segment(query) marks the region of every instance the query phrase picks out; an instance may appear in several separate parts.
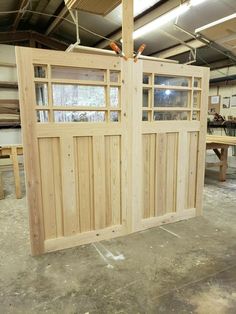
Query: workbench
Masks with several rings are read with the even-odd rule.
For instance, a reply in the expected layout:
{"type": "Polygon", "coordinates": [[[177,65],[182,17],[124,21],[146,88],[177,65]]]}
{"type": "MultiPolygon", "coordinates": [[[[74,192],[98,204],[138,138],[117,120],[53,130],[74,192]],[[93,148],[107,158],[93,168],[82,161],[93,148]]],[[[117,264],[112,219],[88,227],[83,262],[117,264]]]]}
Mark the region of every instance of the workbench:
{"type": "MultiPolygon", "coordinates": [[[[6,146],[0,146],[0,158],[3,157],[10,157],[12,162],[13,168],[14,177],[15,183],[15,188],[16,198],[18,199],[22,197],[20,181],[20,177],[19,166],[18,157],[19,155],[23,155],[23,149],[22,145],[8,145],[6,146]]],[[[1,174],[0,175],[0,199],[4,198],[4,194],[2,181],[1,174]]]]}
{"type": "Polygon", "coordinates": [[[236,145],[236,137],[228,136],[221,136],[207,135],[206,142],[206,149],[208,150],[212,149],[215,153],[219,160],[220,161],[216,162],[206,163],[206,167],[219,167],[219,181],[225,181],[226,179],[226,173],[228,165],[228,150],[229,146],[233,146],[236,145]]]}

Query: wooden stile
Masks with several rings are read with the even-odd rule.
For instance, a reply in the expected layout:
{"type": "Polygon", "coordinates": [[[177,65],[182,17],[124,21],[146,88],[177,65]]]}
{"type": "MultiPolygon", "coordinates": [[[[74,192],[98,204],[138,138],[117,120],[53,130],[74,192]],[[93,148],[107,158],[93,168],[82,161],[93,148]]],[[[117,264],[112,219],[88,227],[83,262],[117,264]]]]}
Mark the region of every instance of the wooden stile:
{"type": "Polygon", "coordinates": [[[204,167],[207,100],[207,91],[208,69],[146,60],[140,60],[135,64],[132,59],[126,61],[118,57],[79,53],[69,53],[16,47],[18,71],[28,203],[29,207],[32,253],[34,255],[110,238],[171,222],[189,218],[201,213],[204,167]],[[198,106],[194,102],[194,97],[198,97],[198,106]]]}

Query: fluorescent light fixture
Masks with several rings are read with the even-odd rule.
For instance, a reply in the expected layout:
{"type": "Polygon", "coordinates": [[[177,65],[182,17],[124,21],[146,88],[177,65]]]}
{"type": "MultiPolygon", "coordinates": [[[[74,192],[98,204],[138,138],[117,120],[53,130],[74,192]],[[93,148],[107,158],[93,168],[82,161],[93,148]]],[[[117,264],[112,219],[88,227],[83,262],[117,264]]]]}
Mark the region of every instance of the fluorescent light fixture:
{"type": "Polygon", "coordinates": [[[185,3],[168,12],[167,13],[162,15],[156,19],[140,28],[133,32],[133,39],[136,39],[148,33],[169,22],[189,10],[190,6],[189,7],[189,3],[185,3]]]}
{"type": "Polygon", "coordinates": [[[190,0],[190,6],[196,6],[204,2],[205,1],[207,0],[190,0]]]}

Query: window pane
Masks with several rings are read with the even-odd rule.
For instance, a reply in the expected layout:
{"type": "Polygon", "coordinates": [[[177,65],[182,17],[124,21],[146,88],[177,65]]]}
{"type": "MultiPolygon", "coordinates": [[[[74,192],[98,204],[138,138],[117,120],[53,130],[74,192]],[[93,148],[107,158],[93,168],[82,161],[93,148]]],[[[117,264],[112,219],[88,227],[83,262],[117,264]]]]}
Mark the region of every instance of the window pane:
{"type": "Polygon", "coordinates": [[[160,112],[155,111],[153,117],[154,120],[187,120],[188,118],[188,113],[186,112],[179,112],[175,111],[167,112],[160,112]]]}
{"type": "Polygon", "coordinates": [[[48,95],[47,84],[41,83],[36,83],[35,86],[36,103],[36,104],[40,106],[44,106],[48,105],[48,95]]]}
{"type": "Polygon", "coordinates": [[[49,121],[48,116],[48,111],[38,110],[36,114],[37,114],[37,122],[39,122],[44,123],[49,121]]]}
{"type": "Polygon", "coordinates": [[[103,111],[99,112],[93,111],[55,111],[54,114],[54,121],[57,122],[104,122],[105,120],[105,112],[103,111]]]}
{"type": "Polygon", "coordinates": [[[110,90],[110,103],[111,107],[118,107],[119,103],[119,88],[117,87],[111,87],[110,90]]]}
{"type": "Polygon", "coordinates": [[[37,78],[46,78],[46,66],[34,66],[34,76],[37,78]]]}
{"type": "Polygon", "coordinates": [[[110,121],[114,122],[118,122],[119,120],[119,113],[117,111],[114,111],[110,112],[110,121]]]}
{"type": "Polygon", "coordinates": [[[97,86],[87,86],[60,84],[53,84],[53,105],[58,106],[80,106],[101,107],[105,107],[106,102],[105,101],[105,88],[97,86]]]}
{"type": "Polygon", "coordinates": [[[148,121],[149,120],[148,117],[148,111],[143,111],[142,114],[142,121],[148,121]]]}
{"type": "Polygon", "coordinates": [[[117,71],[110,71],[110,82],[117,83],[119,82],[119,72],[117,71]]]}
{"type": "Polygon", "coordinates": [[[194,78],[194,87],[197,88],[201,88],[201,78],[194,78]]]}
{"type": "Polygon", "coordinates": [[[149,103],[149,90],[147,89],[143,89],[143,107],[148,107],[149,103]]]}
{"type": "Polygon", "coordinates": [[[150,74],[143,74],[143,84],[150,84],[151,82],[151,78],[150,74]]]}
{"type": "Polygon", "coordinates": [[[196,111],[193,111],[192,116],[192,120],[200,120],[200,112],[196,111]]]}
{"type": "Polygon", "coordinates": [[[154,82],[155,85],[164,85],[175,86],[179,86],[188,87],[190,82],[189,78],[181,77],[162,76],[159,76],[155,75],[154,82]]]}
{"type": "Polygon", "coordinates": [[[187,91],[168,90],[161,90],[155,89],[154,92],[154,107],[187,107],[189,103],[189,92],[187,91]]]}
{"type": "Polygon", "coordinates": [[[99,81],[104,82],[105,75],[105,71],[104,70],[96,69],[80,68],[68,67],[56,66],[52,66],[51,70],[51,74],[53,79],[69,79],[87,81],[99,81]]]}

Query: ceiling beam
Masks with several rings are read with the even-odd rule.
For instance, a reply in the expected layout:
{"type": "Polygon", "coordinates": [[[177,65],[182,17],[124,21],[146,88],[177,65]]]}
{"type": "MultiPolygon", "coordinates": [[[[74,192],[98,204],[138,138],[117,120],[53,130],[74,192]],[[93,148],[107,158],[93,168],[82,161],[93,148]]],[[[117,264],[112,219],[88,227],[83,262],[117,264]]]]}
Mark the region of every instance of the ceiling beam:
{"type": "MultiPolygon", "coordinates": [[[[152,9],[148,10],[147,9],[148,13],[144,14],[140,17],[136,19],[135,18],[134,26],[134,30],[138,29],[143,26],[147,24],[160,16],[173,9],[179,6],[180,2],[179,0],[170,0],[168,1],[167,1],[162,4],[156,6],[155,9],[151,10],[152,9]]],[[[115,33],[110,36],[108,34],[108,36],[111,41],[115,41],[119,40],[122,36],[122,31],[120,27],[115,33]]],[[[94,47],[99,48],[104,48],[108,46],[108,41],[106,40],[102,40],[94,47]]],[[[182,1],[185,2],[186,0],[182,1]]]]}
{"type": "Polygon", "coordinates": [[[47,29],[45,33],[46,36],[47,34],[47,36],[53,32],[56,28],[57,27],[62,23],[63,19],[68,13],[69,12],[67,7],[65,6],[61,9],[60,13],[54,15],[58,15],[50,24],[47,29]]]}
{"type": "Polygon", "coordinates": [[[22,17],[24,13],[24,10],[23,9],[28,5],[29,1],[30,0],[20,0],[20,4],[18,8],[19,11],[16,16],[12,26],[12,30],[16,30],[19,24],[20,20],[22,17]]]}
{"type": "Polygon", "coordinates": [[[206,46],[205,45],[205,44],[197,40],[194,39],[187,42],[186,43],[189,46],[186,46],[181,44],[171,48],[166,49],[160,52],[154,53],[150,56],[161,58],[168,58],[190,51],[190,47],[187,47],[190,46],[194,49],[195,49],[206,46]]]}
{"type": "Polygon", "coordinates": [[[14,32],[0,32],[0,43],[3,43],[8,44],[6,43],[20,42],[33,40],[36,42],[40,43],[49,48],[57,50],[65,50],[68,46],[69,45],[65,43],[55,39],[51,38],[39,33],[32,31],[18,31],[14,32]]]}
{"type": "Polygon", "coordinates": [[[235,64],[232,60],[228,59],[224,59],[214,62],[210,63],[209,65],[211,70],[215,70],[224,68],[225,67],[231,67],[236,65],[236,62],[235,64]]]}

